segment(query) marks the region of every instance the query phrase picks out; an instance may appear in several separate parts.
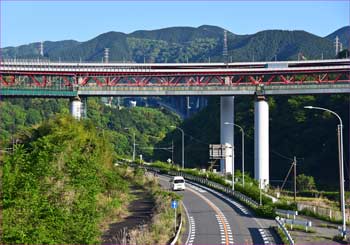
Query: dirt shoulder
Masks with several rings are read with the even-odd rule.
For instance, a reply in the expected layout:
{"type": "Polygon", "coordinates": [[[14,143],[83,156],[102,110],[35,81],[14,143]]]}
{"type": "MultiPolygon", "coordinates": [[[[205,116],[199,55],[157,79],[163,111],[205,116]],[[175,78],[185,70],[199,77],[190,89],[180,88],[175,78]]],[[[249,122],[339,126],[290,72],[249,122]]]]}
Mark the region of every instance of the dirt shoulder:
{"type": "Polygon", "coordinates": [[[110,244],[126,244],[128,240],[128,234],[130,230],[134,228],[139,227],[150,222],[153,214],[153,210],[155,203],[150,193],[144,189],[140,187],[133,186],[131,189],[131,193],[137,198],[131,202],[128,207],[129,216],[125,217],[123,221],[115,223],[109,224],[108,230],[103,233],[102,238],[102,242],[110,244]]]}

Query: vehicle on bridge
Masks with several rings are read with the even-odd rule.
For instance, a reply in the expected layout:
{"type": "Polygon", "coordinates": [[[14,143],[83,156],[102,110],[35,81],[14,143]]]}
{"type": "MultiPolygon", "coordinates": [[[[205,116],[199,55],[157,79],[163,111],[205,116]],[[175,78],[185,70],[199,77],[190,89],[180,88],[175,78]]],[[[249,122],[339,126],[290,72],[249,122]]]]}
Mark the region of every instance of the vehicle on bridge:
{"type": "Polygon", "coordinates": [[[183,192],[186,188],[185,185],[185,181],[183,177],[181,176],[174,176],[170,181],[170,188],[174,191],[179,190],[183,190],[183,192]]]}

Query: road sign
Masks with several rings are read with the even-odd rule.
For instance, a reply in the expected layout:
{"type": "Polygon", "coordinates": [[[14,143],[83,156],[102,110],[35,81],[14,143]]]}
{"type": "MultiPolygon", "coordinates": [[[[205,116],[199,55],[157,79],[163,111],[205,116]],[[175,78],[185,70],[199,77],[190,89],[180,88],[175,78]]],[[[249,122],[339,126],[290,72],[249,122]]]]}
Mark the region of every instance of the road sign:
{"type": "Polygon", "coordinates": [[[178,202],[176,200],[172,200],[171,204],[171,208],[176,209],[178,206],[178,202]]]}
{"type": "Polygon", "coordinates": [[[209,153],[210,159],[224,159],[230,155],[231,155],[229,149],[230,147],[232,150],[232,146],[228,144],[227,145],[223,144],[210,144],[209,147],[209,153]]]}

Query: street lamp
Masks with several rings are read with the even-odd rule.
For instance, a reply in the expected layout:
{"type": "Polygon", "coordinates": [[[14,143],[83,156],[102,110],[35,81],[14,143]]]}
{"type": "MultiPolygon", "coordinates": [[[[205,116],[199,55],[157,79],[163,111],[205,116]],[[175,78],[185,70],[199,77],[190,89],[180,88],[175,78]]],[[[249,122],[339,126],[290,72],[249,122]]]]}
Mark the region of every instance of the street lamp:
{"type": "Polygon", "coordinates": [[[242,185],[244,188],[245,182],[245,176],[244,178],[245,174],[244,173],[245,169],[244,166],[245,168],[244,159],[244,135],[245,135],[244,131],[242,127],[236,124],[228,122],[224,122],[225,125],[232,125],[237,126],[240,130],[242,134],[242,185]]]}
{"type": "Polygon", "coordinates": [[[344,185],[344,179],[343,158],[343,125],[342,120],[338,114],[328,109],[320,107],[308,106],[304,106],[305,109],[313,109],[326,111],[332,114],[338,118],[339,120],[339,124],[337,128],[338,142],[339,165],[340,177],[340,203],[342,214],[342,221],[343,219],[342,226],[342,235],[345,239],[346,237],[346,229],[345,210],[345,206],[344,185]]]}
{"type": "Polygon", "coordinates": [[[182,169],[184,169],[184,133],[183,129],[180,128],[176,126],[170,126],[171,128],[175,128],[180,130],[182,134],[182,169]]]}

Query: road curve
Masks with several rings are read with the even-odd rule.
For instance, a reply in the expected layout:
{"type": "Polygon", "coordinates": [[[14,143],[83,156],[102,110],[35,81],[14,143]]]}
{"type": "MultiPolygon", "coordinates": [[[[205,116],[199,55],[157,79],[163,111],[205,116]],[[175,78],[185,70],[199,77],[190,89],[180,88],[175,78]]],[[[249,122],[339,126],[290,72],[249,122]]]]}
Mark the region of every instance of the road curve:
{"type": "MultiPolygon", "coordinates": [[[[276,244],[280,242],[270,232],[269,226],[274,223],[273,221],[262,219],[254,218],[249,210],[233,200],[225,196],[206,187],[187,181],[186,186],[187,190],[179,193],[183,195],[183,203],[186,212],[187,220],[186,230],[182,236],[181,243],[186,245],[201,244],[222,244],[226,245],[233,244],[276,244]]],[[[160,184],[165,188],[169,188],[169,178],[165,176],[159,176],[160,184]]]]}

